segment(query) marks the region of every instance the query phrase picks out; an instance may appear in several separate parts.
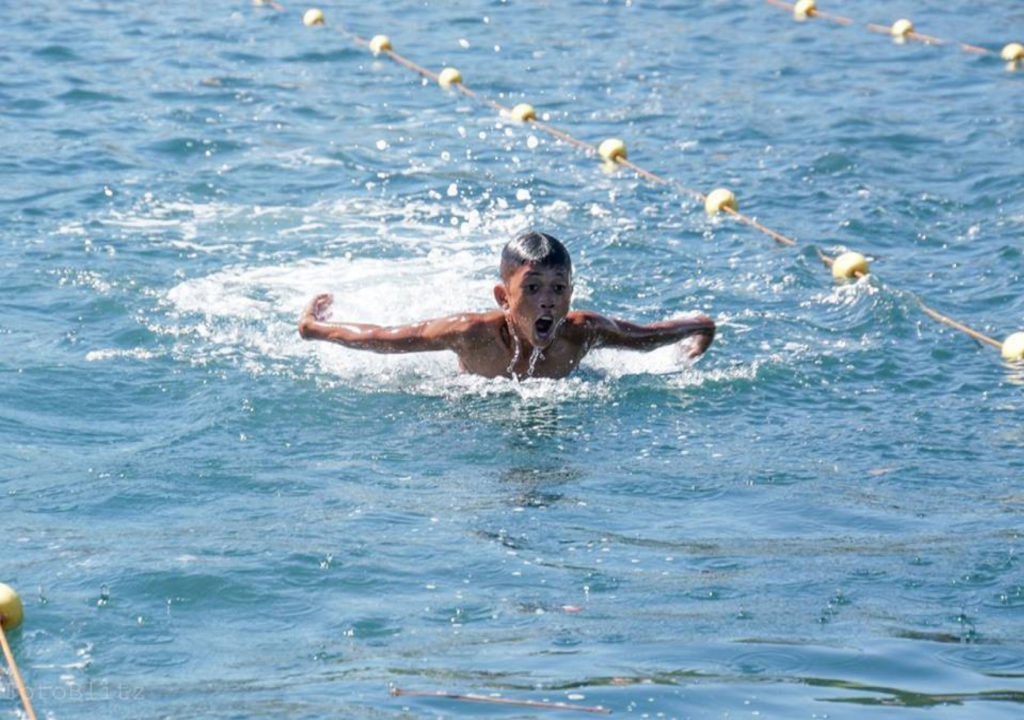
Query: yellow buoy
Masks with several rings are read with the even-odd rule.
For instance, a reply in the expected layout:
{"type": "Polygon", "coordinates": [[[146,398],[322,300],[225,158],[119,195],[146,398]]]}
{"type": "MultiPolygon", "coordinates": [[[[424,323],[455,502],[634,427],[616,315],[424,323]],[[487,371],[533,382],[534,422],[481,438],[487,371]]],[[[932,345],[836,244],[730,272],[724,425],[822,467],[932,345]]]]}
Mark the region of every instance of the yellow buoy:
{"type": "Polygon", "coordinates": [[[1024,45],[1017,43],[1009,43],[1001,50],[1001,58],[1005,61],[1009,62],[1014,61],[1024,60],[1024,45]]]}
{"type": "Polygon", "coordinates": [[[865,256],[857,252],[848,251],[841,254],[833,261],[832,268],[832,274],[835,280],[840,281],[854,278],[869,273],[869,265],[865,256]]]}
{"type": "Polygon", "coordinates": [[[15,628],[22,622],[23,616],[23,608],[21,600],[15,590],[6,584],[0,583],[0,624],[4,630],[10,630],[15,628]]]}
{"type": "Polygon", "coordinates": [[[813,14],[816,9],[816,5],[815,0],[798,0],[793,7],[793,14],[795,19],[799,21],[805,20],[813,14]]]}
{"type": "Polygon", "coordinates": [[[370,41],[369,48],[374,55],[378,55],[382,52],[392,50],[392,45],[388,36],[384,35],[375,35],[370,41]]]}
{"type": "Polygon", "coordinates": [[[602,141],[598,148],[598,153],[606,162],[615,164],[619,159],[627,159],[628,155],[626,145],[621,139],[615,138],[610,138],[602,141]]]}
{"type": "Polygon", "coordinates": [[[323,12],[317,8],[310,8],[303,14],[303,23],[307,26],[324,25],[325,19],[323,12]]]}
{"type": "Polygon", "coordinates": [[[525,103],[521,103],[513,107],[509,113],[512,118],[520,122],[527,122],[536,118],[536,112],[532,105],[525,103]]]}
{"type": "Polygon", "coordinates": [[[909,34],[914,32],[914,28],[913,24],[909,19],[897,19],[892,25],[890,29],[891,35],[895,38],[904,38],[909,34]]]}
{"type": "Polygon", "coordinates": [[[1003,342],[1001,349],[1002,357],[1008,360],[1020,360],[1024,359],[1024,332],[1016,332],[1007,337],[1003,342]]]}
{"type": "Polygon", "coordinates": [[[737,210],[737,202],[734,194],[729,190],[725,188],[718,188],[709,193],[705,200],[705,209],[708,215],[712,216],[716,214],[726,207],[737,210]]]}
{"type": "Polygon", "coordinates": [[[441,87],[447,88],[453,85],[453,84],[462,83],[462,77],[460,73],[457,69],[450,67],[445,67],[438,76],[438,82],[441,87]]]}

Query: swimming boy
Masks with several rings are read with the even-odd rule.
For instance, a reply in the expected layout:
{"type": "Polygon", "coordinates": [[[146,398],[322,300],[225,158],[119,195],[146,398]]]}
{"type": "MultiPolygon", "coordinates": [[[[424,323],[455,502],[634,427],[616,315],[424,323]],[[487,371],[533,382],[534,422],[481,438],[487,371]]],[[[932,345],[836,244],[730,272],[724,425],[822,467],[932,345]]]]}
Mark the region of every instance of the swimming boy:
{"type": "Polygon", "coordinates": [[[692,337],[687,357],[696,358],[712,344],[716,327],[712,319],[704,314],[643,325],[608,318],[590,311],[569,311],[572,289],[572,264],[567,250],[557,239],[544,233],[528,232],[513,239],[503,249],[500,266],[501,283],[494,287],[494,296],[500,310],[465,314],[394,327],[325,321],[333,297],[328,294],[316,295],[305,309],[297,326],[303,339],[331,341],[347,347],[383,353],[401,353],[448,350],[456,353],[461,371],[488,377],[563,377],[571,373],[590,350],[601,347],[646,351],[692,337]]]}

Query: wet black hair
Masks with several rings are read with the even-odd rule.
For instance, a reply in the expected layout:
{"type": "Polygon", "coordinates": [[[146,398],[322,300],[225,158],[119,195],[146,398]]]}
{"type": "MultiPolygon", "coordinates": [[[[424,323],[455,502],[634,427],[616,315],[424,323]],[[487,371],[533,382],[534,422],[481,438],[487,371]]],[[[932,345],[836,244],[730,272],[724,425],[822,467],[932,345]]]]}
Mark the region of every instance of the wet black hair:
{"type": "Polygon", "coordinates": [[[520,234],[508,242],[502,250],[500,266],[500,274],[503,282],[507,282],[518,268],[526,264],[535,264],[541,267],[564,267],[571,276],[572,262],[568,251],[560,241],[549,234],[533,231],[520,234]]]}

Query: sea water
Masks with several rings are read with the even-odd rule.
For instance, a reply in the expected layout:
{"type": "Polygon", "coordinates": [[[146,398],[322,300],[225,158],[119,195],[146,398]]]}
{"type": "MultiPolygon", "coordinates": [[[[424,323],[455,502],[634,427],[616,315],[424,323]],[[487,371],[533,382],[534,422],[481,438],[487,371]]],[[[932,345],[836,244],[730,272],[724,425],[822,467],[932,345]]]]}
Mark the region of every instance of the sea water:
{"type": "MultiPolygon", "coordinates": [[[[1019,718],[1024,710],[1024,573],[1021,555],[1024,373],[990,348],[924,316],[919,300],[997,339],[1024,328],[1021,239],[1024,235],[1024,73],[1007,73],[998,58],[893,41],[855,26],[796,22],[761,2],[453,2],[323,3],[327,28],[304,28],[299,5],[255,7],[247,2],[43,2],[4,4],[0,65],[0,305],[0,579],[21,591],[27,617],[9,639],[41,718],[240,718],[577,717],[579,713],[391,695],[393,689],[605,706],[621,718],[1019,718]],[[707,355],[691,364],[680,346],[645,354],[597,351],[572,378],[515,382],[459,376],[453,355],[382,356],[299,340],[295,320],[314,293],[333,292],[335,320],[393,324],[492,307],[500,246],[527,227],[562,237],[576,262],[574,306],[646,323],[701,310],[715,317],[721,331],[707,355]],[[591,143],[622,137],[634,162],[692,189],[733,188],[744,211],[799,242],[789,249],[726,217],[710,219],[686,191],[602,170],[592,157],[457,93],[442,91],[386,58],[374,58],[337,30],[389,34],[397,51],[432,69],[456,65],[470,88],[507,105],[530,101],[549,123],[591,143]],[[836,286],[816,254],[851,248],[873,257],[871,277],[836,286]]],[[[911,17],[922,32],[996,48],[1024,36],[1020,6],[866,1],[834,8],[865,23],[911,17]]],[[[0,717],[22,717],[10,677],[0,674],[0,717]]]]}

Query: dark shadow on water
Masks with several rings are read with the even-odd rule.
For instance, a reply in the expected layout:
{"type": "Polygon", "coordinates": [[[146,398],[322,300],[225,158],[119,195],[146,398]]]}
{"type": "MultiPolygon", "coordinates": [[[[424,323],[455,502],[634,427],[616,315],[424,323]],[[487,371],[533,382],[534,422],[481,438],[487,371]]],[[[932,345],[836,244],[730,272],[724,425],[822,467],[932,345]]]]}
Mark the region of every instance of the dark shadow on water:
{"type": "Polygon", "coordinates": [[[585,474],[579,468],[564,466],[540,467],[513,467],[503,473],[501,479],[501,485],[510,489],[509,503],[516,507],[527,507],[538,508],[550,506],[568,500],[560,490],[561,486],[574,485],[585,474]]]}
{"type": "Polygon", "coordinates": [[[531,446],[540,441],[557,438],[565,423],[558,406],[550,403],[531,403],[516,400],[511,403],[506,416],[497,418],[497,423],[505,430],[508,441],[519,446],[531,446]]]}
{"type": "Polygon", "coordinates": [[[580,404],[570,400],[565,402],[547,398],[525,398],[510,392],[484,397],[464,397],[442,409],[441,415],[450,417],[453,422],[462,423],[468,422],[476,426],[490,426],[502,440],[508,450],[521,450],[549,452],[579,437],[583,431],[583,419],[580,414],[580,404]]]}
{"type": "MultiPolygon", "coordinates": [[[[591,677],[584,680],[551,686],[547,689],[564,691],[595,688],[603,686],[626,687],[636,685],[648,688],[656,686],[690,685],[696,683],[732,683],[736,682],[795,683],[813,687],[860,692],[871,695],[840,697],[825,697],[815,698],[820,702],[839,703],[883,707],[925,708],[949,705],[961,705],[973,701],[1024,703],[1024,692],[1011,690],[996,690],[965,693],[926,693],[836,679],[805,677],[784,677],[739,675],[731,676],[691,670],[682,670],[660,673],[649,676],[637,676],[591,677]]],[[[529,690],[528,686],[514,689],[529,690]]]]}
{"type": "Polygon", "coordinates": [[[988,701],[1024,703],[1024,692],[1007,690],[984,691],[973,693],[922,693],[881,686],[865,685],[859,683],[828,679],[804,678],[800,681],[809,686],[851,690],[867,693],[872,693],[877,696],[860,696],[825,698],[819,698],[822,702],[845,703],[874,706],[911,707],[930,707],[954,704],[961,705],[969,701],[988,701]]]}

